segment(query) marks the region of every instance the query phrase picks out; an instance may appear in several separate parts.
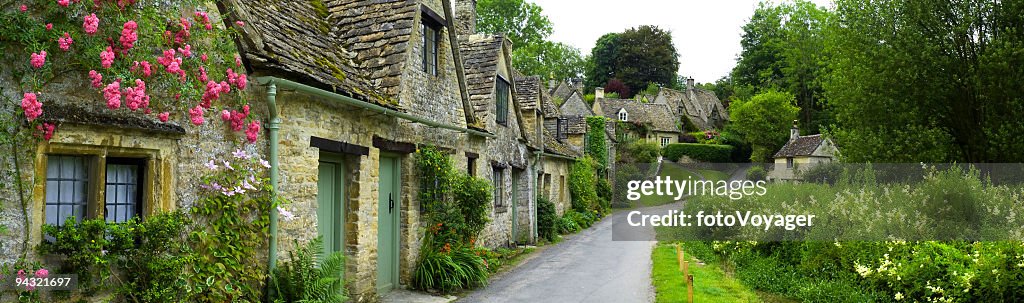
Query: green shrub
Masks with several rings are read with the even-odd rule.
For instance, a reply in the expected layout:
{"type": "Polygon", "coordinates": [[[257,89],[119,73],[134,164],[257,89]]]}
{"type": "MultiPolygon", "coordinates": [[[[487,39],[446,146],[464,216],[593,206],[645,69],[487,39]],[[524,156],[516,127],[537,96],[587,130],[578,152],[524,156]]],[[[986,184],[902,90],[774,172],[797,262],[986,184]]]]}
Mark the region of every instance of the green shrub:
{"type": "Polygon", "coordinates": [[[759,165],[756,165],[747,170],[746,175],[747,180],[757,181],[766,180],[767,172],[764,167],[759,165]]]}
{"type": "Polygon", "coordinates": [[[540,237],[552,242],[556,240],[559,225],[558,224],[559,217],[558,219],[556,212],[556,208],[553,202],[544,197],[538,197],[537,200],[538,209],[537,211],[538,215],[537,219],[538,225],[538,233],[540,237]]]}
{"type": "Polygon", "coordinates": [[[821,163],[813,165],[809,168],[800,172],[800,175],[805,182],[810,182],[824,184],[834,184],[842,177],[843,171],[841,164],[837,163],[821,163]]]}
{"type": "Polygon", "coordinates": [[[344,271],[344,255],[341,251],[332,253],[325,258],[320,257],[324,251],[322,240],[319,236],[301,248],[296,240],[295,244],[298,250],[289,253],[289,260],[276,267],[271,275],[271,287],[269,293],[270,299],[277,303],[308,302],[342,302],[346,301],[343,275],[344,271]]]}
{"type": "Polygon", "coordinates": [[[599,208],[600,212],[604,212],[609,210],[611,206],[610,205],[612,198],[612,187],[610,181],[604,178],[598,178],[596,186],[596,190],[598,198],[599,208]]]}
{"type": "Polygon", "coordinates": [[[598,170],[602,170],[608,167],[608,147],[607,147],[605,127],[607,121],[605,117],[594,116],[592,117],[587,117],[586,120],[588,127],[586,135],[587,137],[585,149],[587,155],[595,159],[598,170]]]}
{"type": "Polygon", "coordinates": [[[734,148],[732,146],[724,145],[696,144],[688,143],[678,143],[665,146],[662,150],[662,154],[667,160],[674,161],[678,161],[683,156],[687,156],[696,161],[719,163],[727,163],[731,161],[732,153],[734,148]]]}
{"type": "Polygon", "coordinates": [[[589,157],[585,157],[576,161],[570,168],[568,184],[573,209],[579,212],[586,212],[598,208],[598,198],[596,189],[597,179],[594,160],[589,157]]]}
{"type": "Polygon", "coordinates": [[[661,149],[658,144],[644,140],[638,140],[624,144],[617,149],[618,162],[631,163],[655,163],[660,155],[661,149]]]}
{"type": "Polygon", "coordinates": [[[490,210],[493,193],[490,182],[481,178],[461,174],[455,185],[454,192],[455,201],[463,219],[464,227],[458,232],[464,241],[469,241],[475,238],[486,226],[489,221],[490,210]]]}
{"type": "Polygon", "coordinates": [[[751,145],[742,138],[744,137],[740,135],[728,128],[722,132],[720,139],[722,144],[728,145],[733,147],[731,158],[732,163],[743,163],[750,162],[753,150],[751,145]]]}
{"type": "MultiPolygon", "coordinates": [[[[419,260],[413,274],[411,284],[413,288],[426,291],[435,290],[446,294],[459,290],[486,284],[489,274],[487,266],[483,258],[475,253],[471,247],[462,247],[452,248],[446,245],[438,249],[421,249],[419,260]]],[[[433,237],[428,233],[424,240],[423,248],[436,246],[433,242],[433,237]]]]}
{"type": "Polygon", "coordinates": [[[578,232],[582,230],[582,227],[575,221],[571,218],[564,215],[558,219],[558,229],[559,233],[564,234],[569,234],[578,232]]]}

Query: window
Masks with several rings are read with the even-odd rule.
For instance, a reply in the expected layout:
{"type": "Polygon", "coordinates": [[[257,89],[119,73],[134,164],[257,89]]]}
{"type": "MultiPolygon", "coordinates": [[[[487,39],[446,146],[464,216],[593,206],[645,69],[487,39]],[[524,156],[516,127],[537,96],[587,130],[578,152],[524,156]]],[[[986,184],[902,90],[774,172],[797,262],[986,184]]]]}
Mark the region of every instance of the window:
{"type": "Polygon", "coordinates": [[[794,166],[794,158],[790,157],[787,157],[786,162],[786,167],[789,168],[793,168],[794,166]]]}
{"type": "Polygon", "coordinates": [[[552,191],[551,192],[552,175],[548,173],[544,174],[544,195],[550,199],[552,191]]]}
{"type": "Polygon", "coordinates": [[[105,218],[107,222],[116,223],[125,222],[134,217],[141,216],[142,210],[144,175],[144,160],[135,158],[106,158],[103,165],[104,178],[91,171],[90,167],[94,165],[96,158],[86,156],[52,155],[47,159],[45,224],[60,225],[69,217],[74,217],[79,222],[87,218],[105,218]],[[103,196],[95,196],[99,189],[103,189],[103,196]]]}
{"type": "Polygon", "coordinates": [[[476,166],[476,158],[474,157],[468,157],[467,160],[468,160],[467,167],[467,174],[471,176],[475,176],[476,166]]]}
{"type": "Polygon", "coordinates": [[[46,197],[45,204],[46,224],[57,225],[62,225],[67,217],[74,217],[78,223],[87,217],[89,190],[89,178],[87,161],[85,157],[69,156],[50,156],[48,160],[46,183],[46,197]]]}
{"type": "Polygon", "coordinates": [[[496,77],[496,90],[495,88],[496,96],[496,121],[498,124],[507,126],[509,111],[508,107],[510,95],[510,84],[504,79],[500,77],[496,77]]]}
{"type": "Polygon", "coordinates": [[[440,36],[440,26],[436,25],[431,22],[424,22],[421,26],[421,32],[423,47],[422,55],[423,67],[423,71],[431,75],[436,76],[438,73],[437,63],[438,59],[438,43],[440,36]]]}
{"type": "Polygon", "coordinates": [[[556,131],[556,139],[560,141],[568,138],[568,118],[557,118],[556,131]]]}
{"type": "Polygon", "coordinates": [[[669,137],[661,137],[660,139],[661,147],[664,147],[670,144],[671,138],[669,137]]]}
{"type": "Polygon", "coordinates": [[[624,121],[624,122],[628,121],[628,113],[623,109],[618,112],[618,120],[620,121],[624,121]]]}
{"type": "Polygon", "coordinates": [[[494,167],[492,175],[492,182],[494,189],[494,206],[497,211],[505,207],[503,196],[504,190],[504,169],[498,167],[494,167]]]}
{"type": "Polygon", "coordinates": [[[105,217],[107,222],[118,223],[127,221],[133,217],[140,215],[140,206],[142,199],[142,192],[141,188],[142,180],[142,169],[143,165],[141,159],[108,158],[106,168],[105,201],[105,217]]]}

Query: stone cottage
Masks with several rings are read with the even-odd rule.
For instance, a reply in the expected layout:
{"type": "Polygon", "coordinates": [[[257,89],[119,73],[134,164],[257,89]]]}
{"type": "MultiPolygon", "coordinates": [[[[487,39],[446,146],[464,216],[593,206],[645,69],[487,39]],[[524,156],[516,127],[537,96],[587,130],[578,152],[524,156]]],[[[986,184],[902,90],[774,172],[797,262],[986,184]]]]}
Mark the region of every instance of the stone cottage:
{"type": "Polygon", "coordinates": [[[691,124],[693,128],[691,131],[700,131],[717,129],[721,129],[729,118],[726,110],[723,104],[713,92],[694,87],[694,79],[690,78],[687,81],[686,91],[679,91],[667,88],[663,88],[659,89],[657,96],[653,97],[653,103],[665,104],[669,106],[672,111],[672,113],[683,126],[691,124]]]}
{"type": "MultiPolygon", "coordinates": [[[[491,180],[496,188],[492,222],[480,237],[484,246],[504,246],[520,238],[533,239],[530,225],[515,226],[516,215],[533,216],[531,168],[518,112],[508,69],[508,42],[499,37],[468,37],[474,30],[475,12],[459,11],[461,18],[452,18],[453,12],[440,1],[374,1],[350,0],[328,2],[324,12],[305,2],[274,3],[230,2],[221,9],[250,24],[236,43],[276,106],[277,120],[282,195],[291,202],[301,219],[281,223],[280,244],[293,238],[307,239],[319,234],[331,239],[330,249],[345,252],[349,292],[358,301],[372,301],[379,295],[407,283],[415,266],[423,231],[412,155],[419,146],[432,145],[451,152],[457,166],[475,176],[491,180]],[[460,53],[459,35],[465,35],[465,53],[460,53]]],[[[458,8],[471,9],[470,1],[458,1],[458,8]]]]}
{"type": "Polygon", "coordinates": [[[537,183],[538,195],[546,198],[555,205],[557,215],[561,216],[572,207],[572,202],[568,187],[568,179],[570,168],[576,159],[583,156],[582,148],[567,144],[568,135],[566,130],[558,131],[559,125],[566,125],[558,108],[554,103],[551,96],[538,86],[537,97],[542,116],[541,129],[543,147],[538,167],[537,183]]]}
{"type": "Polygon", "coordinates": [[[523,215],[529,216],[534,203],[532,187],[533,164],[527,144],[527,129],[521,119],[521,108],[514,85],[513,72],[511,65],[511,41],[500,35],[474,34],[461,38],[460,45],[465,62],[465,70],[469,96],[482,130],[495,134],[497,138],[488,140],[484,152],[489,157],[488,162],[484,162],[485,171],[476,174],[490,177],[495,190],[491,219],[481,236],[482,244],[488,246],[508,246],[522,239],[524,243],[532,239],[530,224],[521,224],[523,215]]]}
{"type": "Polygon", "coordinates": [[[663,147],[669,144],[677,143],[681,132],[669,106],[659,103],[644,103],[631,99],[614,99],[600,98],[595,101],[594,112],[598,115],[606,117],[619,125],[618,132],[619,140],[644,140],[658,144],[663,147]]]}
{"type": "Polygon", "coordinates": [[[794,125],[791,129],[789,141],[773,156],[774,160],[774,168],[768,175],[769,180],[776,181],[788,181],[801,180],[800,173],[822,163],[831,163],[835,161],[838,154],[838,150],[835,144],[829,139],[819,134],[806,136],[800,136],[799,130],[794,120],[794,125]]]}

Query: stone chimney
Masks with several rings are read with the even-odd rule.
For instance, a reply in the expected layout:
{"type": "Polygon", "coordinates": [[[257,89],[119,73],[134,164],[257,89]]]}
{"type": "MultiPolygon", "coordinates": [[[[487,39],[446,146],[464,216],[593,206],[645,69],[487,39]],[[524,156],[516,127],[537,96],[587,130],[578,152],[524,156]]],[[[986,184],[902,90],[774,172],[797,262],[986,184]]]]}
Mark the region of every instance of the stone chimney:
{"type": "Polygon", "coordinates": [[[477,14],[476,9],[476,0],[455,0],[455,12],[454,10],[455,18],[454,24],[458,35],[463,36],[468,36],[476,33],[477,14]]]}
{"type": "Polygon", "coordinates": [[[551,90],[555,89],[558,84],[558,81],[554,79],[550,79],[548,85],[548,89],[551,90]]]}
{"type": "Polygon", "coordinates": [[[793,124],[793,125],[791,129],[790,140],[791,141],[798,139],[800,136],[800,134],[799,129],[797,125],[798,121],[794,119],[793,124]]]}
{"type": "Polygon", "coordinates": [[[686,82],[688,91],[689,90],[693,90],[694,88],[694,79],[692,78],[687,78],[686,82]]]}
{"type": "Polygon", "coordinates": [[[583,79],[581,78],[574,78],[571,80],[574,88],[581,90],[583,89],[583,79]]]}
{"type": "Polygon", "coordinates": [[[604,88],[599,87],[595,89],[595,100],[604,99],[604,88]]]}

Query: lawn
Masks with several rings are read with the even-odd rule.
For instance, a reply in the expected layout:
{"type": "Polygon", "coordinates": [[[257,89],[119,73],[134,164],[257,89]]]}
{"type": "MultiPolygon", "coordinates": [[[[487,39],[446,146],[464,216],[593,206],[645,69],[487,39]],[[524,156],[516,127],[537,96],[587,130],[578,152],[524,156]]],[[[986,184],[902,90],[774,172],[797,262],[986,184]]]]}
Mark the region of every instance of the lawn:
{"type": "Polygon", "coordinates": [[[730,176],[727,173],[715,170],[706,169],[702,169],[697,171],[705,180],[718,181],[723,180],[728,181],[730,176]]]}
{"type": "MultiPolygon", "coordinates": [[[[687,254],[687,258],[690,262],[690,274],[694,276],[694,302],[761,302],[757,295],[751,290],[729,275],[715,264],[711,263],[700,265],[691,255],[687,254]]],[[[687,289],[681,272],[679,268],[674,244],[661,244],[656,246],[652,254],[653,267],[652,278],[656,293],[656,302],[687,302],[687,289]]]]}

